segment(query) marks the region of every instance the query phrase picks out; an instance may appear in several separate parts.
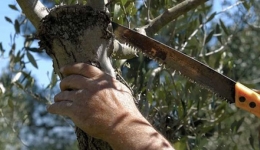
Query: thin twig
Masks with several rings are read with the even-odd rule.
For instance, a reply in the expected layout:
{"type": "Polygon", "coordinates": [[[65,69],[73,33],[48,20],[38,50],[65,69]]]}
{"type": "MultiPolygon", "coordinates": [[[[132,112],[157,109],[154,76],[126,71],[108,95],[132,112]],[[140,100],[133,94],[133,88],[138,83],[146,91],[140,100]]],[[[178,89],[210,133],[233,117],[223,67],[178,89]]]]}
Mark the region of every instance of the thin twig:
{"type": "Polygon", "coordinates": [[[151,18],[150,17],[150,0],[148,0],[147,13],[147,19],[149,22],[151,18]]]}
{"type": "Polygon", "coordinates": [[[231,33],[230,37],[229,35],[227,40],[220,48],[213,51],[209,52],[205,54],[201,54],[199,55],[200,57],[209,56],[217,53],[223,50],[224,50],[225,47],[229,44],[232,39],[233,35],[231,33]]]}
{"type": "Polygon", "coordinates": [[[170,22],[176,19],[180,16],[186,13],[191,10],[196,8],[200,5],[203,4],[209,0],[186,0],[171,8],[166,10],[165,12],[154,19],[150,21],[150,23],[142,27],[141,28],[145,30],[147,35],[152,35],[158,31],[164,26],[170,22]]]}

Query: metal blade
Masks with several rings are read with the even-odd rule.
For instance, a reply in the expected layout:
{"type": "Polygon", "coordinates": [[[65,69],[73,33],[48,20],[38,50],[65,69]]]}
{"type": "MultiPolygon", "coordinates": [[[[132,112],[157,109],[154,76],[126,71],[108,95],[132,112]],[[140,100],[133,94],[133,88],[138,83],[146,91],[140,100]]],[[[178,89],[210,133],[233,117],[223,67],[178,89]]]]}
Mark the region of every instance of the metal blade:
{"type": "Polygon", "coordinates": [[[114,36],[115,34],[116,39],[123,43],[127,43],[138,48],[145,54],[149,57],[156,60],[160,63],[164,64],[168,70],[169,68],[179,71],[181,75],[185,76],[192,81],[199,84],[212,91],[221,97],[227,100],[228,102],[233,103],[235,102],[235,86],[236,82],[229,78],[217,72],[211,68],[200,62],[172,48],[166,45],[132,30],[113,22],[112,21],[113,30],[114,36]]]}

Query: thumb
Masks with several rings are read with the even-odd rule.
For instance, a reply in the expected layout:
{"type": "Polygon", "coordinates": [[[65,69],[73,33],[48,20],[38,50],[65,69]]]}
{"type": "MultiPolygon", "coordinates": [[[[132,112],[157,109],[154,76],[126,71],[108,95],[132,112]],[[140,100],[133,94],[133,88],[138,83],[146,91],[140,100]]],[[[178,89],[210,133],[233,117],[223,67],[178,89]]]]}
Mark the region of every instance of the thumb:
{"type": "Polygon", "coordinates": [[[50,105],[47,105],[47,110],[49,113],[61,115],[70,117],[70,115],[72,111],[72,103],[74,102],[70,101],[58,101],[60,102],[56,102],[50,105]]]}

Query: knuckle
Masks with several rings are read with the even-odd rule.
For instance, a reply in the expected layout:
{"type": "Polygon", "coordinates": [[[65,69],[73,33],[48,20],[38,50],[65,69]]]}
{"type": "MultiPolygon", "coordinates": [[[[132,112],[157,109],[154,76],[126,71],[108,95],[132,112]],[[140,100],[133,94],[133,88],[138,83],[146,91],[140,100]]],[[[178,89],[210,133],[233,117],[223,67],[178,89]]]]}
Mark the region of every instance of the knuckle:
{"type": "Polygon", "coordinates": [[[59,93],[55,95],[54,98],[54,102],[55,102],[59,101],[61,93],[59,93]]]}

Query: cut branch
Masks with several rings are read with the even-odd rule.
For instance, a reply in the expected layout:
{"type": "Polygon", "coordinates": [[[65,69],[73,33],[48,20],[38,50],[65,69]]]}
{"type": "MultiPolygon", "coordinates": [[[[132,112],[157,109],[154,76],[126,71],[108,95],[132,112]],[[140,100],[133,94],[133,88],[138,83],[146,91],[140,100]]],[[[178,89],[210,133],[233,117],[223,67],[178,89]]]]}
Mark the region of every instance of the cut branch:
{"type": "MultiPolygon", "coordinates": [[[[54,71],[58,74],[61,79],[64,77],[60,72],[60,67],[77,62],[82,62],[90,64],[95,66],[114,77],[116,77],[116,75],[110,61],[109,56],[111,55],[113,46],[113,41],[114,39],[112,35],[108,30],[108,27],[110,23],[110,19],[105,13],[104,11],[99,11],[89,6],[79,5],[64,5],[51,10],[48,16],[47,16],[42,19],[38,29],[38,36],[40,40],[39,44],[41,48],[45,49],[48,55],[53,59],[53,63],[54,71]]],[[[80,150],[92,149],[95,150],[99,149],[102,150],[111,150],[111,147],[105,142],[94,138],[88,135],[83,131],[76,126],[76,132],[80,150]]]]}
{"type": "Polygon", "coordinates": [[[208,1],[209,0],[186,0],[181,3],[171,8],[166,10],[165,12],[154,19],[148,24],[140,28],[140,29],[145,30],[146,35],[152,35],[159,31],[161,28],[170,22],[176,19],[180,16],[186,13],[191,10],[196,8],[200,5],[208,1]]]}

